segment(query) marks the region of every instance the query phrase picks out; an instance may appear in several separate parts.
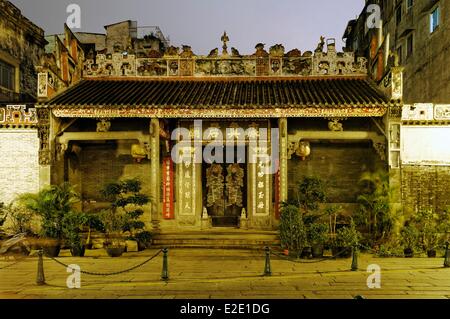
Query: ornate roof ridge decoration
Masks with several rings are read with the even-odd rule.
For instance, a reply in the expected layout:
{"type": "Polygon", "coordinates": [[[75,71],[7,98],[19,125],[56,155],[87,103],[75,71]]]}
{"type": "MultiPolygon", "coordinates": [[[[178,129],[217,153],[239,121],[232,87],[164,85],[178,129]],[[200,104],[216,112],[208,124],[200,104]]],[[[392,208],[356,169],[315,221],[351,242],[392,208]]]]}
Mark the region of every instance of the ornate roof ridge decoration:
{"type": "Polygon", "coordinates": [[[236,77],[285,76],[330,76],[353,75],[367,75],[367,59],[361,57],[355,58],[354,52],[336,52],[335,39],[328,39],[325,52],[325,39],[321,36],[321,41],[315,51],[307,51],[303,53],[298,49],[294,49],[286,53],[282,44],[275,44],[266,51],[264,43],[258,43],[253,54],[243,55],[235,48],[231,48],[231,54],[228,53],[228,46],[229,38],[226,32],[222,35],[222,54],[219,54],[219,49],[215,48],[207,55],[196,55],[190,46],[183,45],[182,49],[171,46],[162,55],[153,54],[146,57],[137,56],[132,52],[111,53],[99,52],[93,57],[85,58],[83,76],[87,78],[98,77],[179,77],[232,76],[236,77]]]}
{"type": "Polygon", "coordinates": [[[0,105],[0,128],[8,128],[19,129],[36,128],[38,125],[38,121],[36,108],[32,105],[18,104],[6,105],[0,105]]]}

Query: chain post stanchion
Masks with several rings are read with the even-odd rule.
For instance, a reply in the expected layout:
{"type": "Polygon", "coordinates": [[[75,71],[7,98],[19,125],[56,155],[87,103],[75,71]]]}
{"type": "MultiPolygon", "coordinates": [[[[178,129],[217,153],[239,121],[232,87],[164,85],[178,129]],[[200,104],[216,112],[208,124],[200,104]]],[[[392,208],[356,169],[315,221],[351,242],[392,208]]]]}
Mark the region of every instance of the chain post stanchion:
{"type": "Polygon", "coordinates": [[[358,269],[358,249],[356,245],[352,247],[352,258],[351,271],[357,271],[358,269]]]}
{"type": "Polygon", "coordinates": [[[38,266],[36,282],[37,285],[43,285],[47,284],[45,282],[44,268],[43,263],[43,250],[39,250],[38,253],[38,266]]]}
{"type": "Polygon", "coordinates": [[[446,268],[450,268],[450,254],[449,247],[449,243],[447,240],[446,244],[444,260],[444,267],[446,268]]]}
{"type": "Polygon", "coordinates": [[[170,280],[169,279],[168,264],[168,248],[165,248],[162,250],[163,254],[163,266],[162,271],[161,280],[166,281],[170,280]]]}
{"type": "Polygon", "coordinates": [[[270,249],[269,247],[265,247],[265,261],[264,276],[271,276],[272,274],[271,270],[270,257],[270,249]]]}

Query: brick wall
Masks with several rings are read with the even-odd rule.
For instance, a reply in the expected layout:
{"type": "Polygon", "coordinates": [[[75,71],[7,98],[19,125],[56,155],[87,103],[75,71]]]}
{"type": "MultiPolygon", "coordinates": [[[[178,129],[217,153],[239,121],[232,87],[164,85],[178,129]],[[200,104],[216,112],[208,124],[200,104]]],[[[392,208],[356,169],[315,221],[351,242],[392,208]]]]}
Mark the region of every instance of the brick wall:
{"type": "Polygon", "coordinates": [[[14,199],[19,194],[30,192],[34,193],[39,191],[39,173],[38,154],[39,142],[36,130],[0,130],[0,202],[8,203],[14,199]]]}
{"type": "Polygon", "coordinates": [[[401,184],[403,210],[413,212],[420,210],[433,208],[437,211],[443,210],[450,205],[450,167],[446,166],[414,166],[403,166],[401,170],[401,184]]]}
{"type": "MultiPolygon", "coordinates": [[[[101,200],[99,193],[102,187],[108,183],[129,178],[139,178],[142,183],[142,191],[146,194],[150,194],[150,161],[145,159],[140,163],[136,163],[130,155],[119,155],[116,143],[99,144],[83,145],[82,148],[80,163],[81,179],[81,192],[84,199],[90,199],[101,200]]],[[[131,144],[128,146],[131,148],[131,144]]]]}
{"type": "Polygon", "coordinates": [[[297,183],[304,176],[317,176],[327,183],[327,190],[328,202],[333,203],[356,203],[356,198],[359,193],[358,181],[362,173],[368,170],[374,169],[378,165],[383,165],[379,157],[373,149],[370,144],[328,143],[311,143],[311,155],[304,161],[295,155],[292,155],[292,159],[288,161],[288,171],[289,197],[292,199],[296,191],[297,183]]]}

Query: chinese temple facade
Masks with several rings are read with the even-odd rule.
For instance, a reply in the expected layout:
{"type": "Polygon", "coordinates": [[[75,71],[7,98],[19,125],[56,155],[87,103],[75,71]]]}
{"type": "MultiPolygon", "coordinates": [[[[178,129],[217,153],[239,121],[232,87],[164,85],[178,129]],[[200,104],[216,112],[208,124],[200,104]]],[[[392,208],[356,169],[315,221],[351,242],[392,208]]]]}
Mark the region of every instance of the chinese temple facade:
{"type": "Polygon", "coordinates": [[[272,230],[278,225],[280,203],[295,196],[296,183],[303,176],[315,174],[327,182],[329,204],[342,205],[349,214],[356,208],[357,183],[362,172],[378,168],[398,167],[398,158],[385,133],[400,115],[401,85],[395,73],[393,82],[383,92],[369,79],[364,58],[357,58],[350,52],[336,52],[334,40],[322,41],[315,51],[300,52],[297,48],[286,53],[283,45],[274,45],[267,50],[259,43],[252,55],[241,55],[235,48],[227,49],[228,36],[224,33],[222,50],[214,49],[206,56],[196,55],[189,46],[167,48],[139,54],[132,50],[97,51],[84,57],[81,81],[53,95],[53,83],[49,82],[52,71],[42,67],[39,74],[40,102],[38,106],[41,172],[52,185],[66,181],[76,186],[82,197],[82,210],[96,210],[104,207],[100,193],[101,187],[107,183],[126,178],[138,178],[152,201],[146,211],[145,222],[155,230],[201,230],[227,226],[259,230],[272,230]]]}

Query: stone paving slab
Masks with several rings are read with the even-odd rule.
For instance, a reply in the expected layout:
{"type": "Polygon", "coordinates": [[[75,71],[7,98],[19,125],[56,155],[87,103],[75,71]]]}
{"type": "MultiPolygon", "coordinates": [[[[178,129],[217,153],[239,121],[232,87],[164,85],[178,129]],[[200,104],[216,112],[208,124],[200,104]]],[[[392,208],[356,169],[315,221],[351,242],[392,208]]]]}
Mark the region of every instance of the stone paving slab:
{"type": "MultiPolygon", "coordinates": [[[[350,271],[351,259],[340,259],[317,262],[310,260],[303,260],[295,263],[276,256],[271,257],[272,276],[262,276],[264,268],[264,251],[245,250],[173,249],[169,251],[169,270],[170,280],[166,282],[160,280],[162,265],[162,255],[157,257],[142,267],[127,273],[106,277],[81,275],[81,289],[68,289],[65,283],[69,274],[64,267],[45,257],[44,267],[47,286],[36,286],[37,256],[29,257],[10,267],[1,269],[5,266],[12,265],[11,261],[0,260],[0,299],[51,299],[55,298],[78,299],[119,299],[132,298],[171,299],[175,298],[212,299],[350,299],[358,295],[368,298],[386,299],[401,298],[447,299],[450,295],[450,268],[443,268],[443,258],[379,258],[362,253],[358,261],[360,269],[354,272],[350,271]],[[366,269],[369,264],[378,264],[381,268],[381,289],[368,289],[366,282],[369,274],[366,269]]],[[[135,266],[155,254],[156,250],[149,250],[137,253],[128,253],[119,258],[108,258],[103,250],[88,251],[86,258],[72,258],[67,250],[57,259],[66,264],[77,264],[84,270],[96,272],[112,272],[135,266]]]]}

